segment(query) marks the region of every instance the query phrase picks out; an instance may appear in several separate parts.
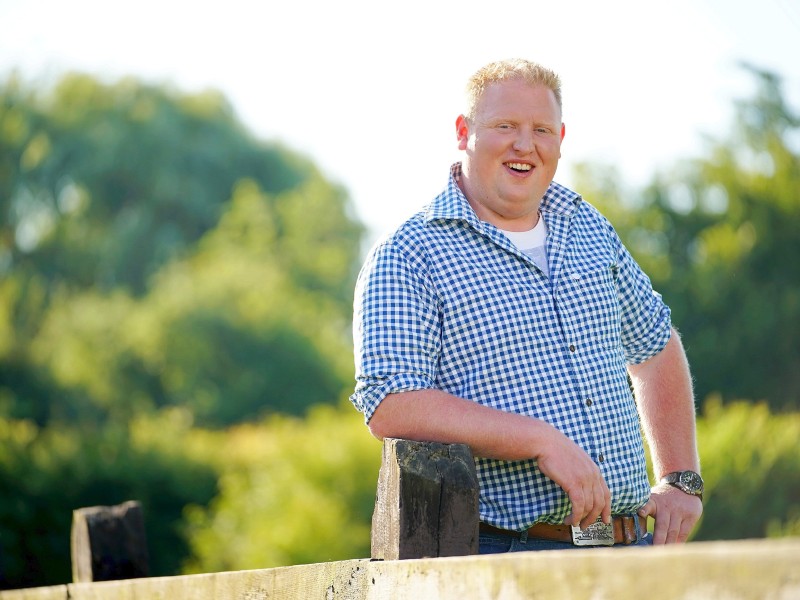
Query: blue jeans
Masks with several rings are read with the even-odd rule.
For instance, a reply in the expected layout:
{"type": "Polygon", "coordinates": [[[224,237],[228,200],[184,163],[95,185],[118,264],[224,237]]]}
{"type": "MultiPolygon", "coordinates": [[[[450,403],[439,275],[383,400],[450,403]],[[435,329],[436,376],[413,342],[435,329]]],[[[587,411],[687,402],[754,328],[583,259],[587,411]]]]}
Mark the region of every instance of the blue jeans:
{"type": "MultiPolygon", "coordinates": [[[[523,542],[519,537],[492,533],[479,533],[479,554],[487,554],[542,550],[569,550],[599,548],[603,548],[603,546],[586,547],[576,546],[571,543],[529,538],[523,542]]],[[[622,548],[638,546],[649,546],[653,544],[652,534],[648,533],[637,542],[628,546],[617,544],[612,548],[622,548]]]]}

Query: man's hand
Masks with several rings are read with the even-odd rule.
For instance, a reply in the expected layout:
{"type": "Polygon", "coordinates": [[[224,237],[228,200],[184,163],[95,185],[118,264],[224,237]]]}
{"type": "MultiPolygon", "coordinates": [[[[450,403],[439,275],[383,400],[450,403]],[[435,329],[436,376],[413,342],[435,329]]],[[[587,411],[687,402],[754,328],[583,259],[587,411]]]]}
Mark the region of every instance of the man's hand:
{"type": "Polygon", "coordinates": [[[655,527],[653,540],[654,544],[681,543],[686,542],[692,530],[702,514],[702,502],[699,497],[690,495],[669,484],[660,484],[651,489],[651,496],[647,504],[638,511],[640,516],[652,516],[655,520],[655,527]]]}
{"type": "Polygon", "coordinates": [[[586,452],[566,436],[554,428],[550,427],[550,439],[541,445],[544,450],[536,457],[540,471],[564,489],[572,503],[572,511],[565,521],[567,525],[580,526],[583,530],[601,517],[604,523],[611,523],[611,496],[610,491],[602,476],[599,468],[586,452]]]}

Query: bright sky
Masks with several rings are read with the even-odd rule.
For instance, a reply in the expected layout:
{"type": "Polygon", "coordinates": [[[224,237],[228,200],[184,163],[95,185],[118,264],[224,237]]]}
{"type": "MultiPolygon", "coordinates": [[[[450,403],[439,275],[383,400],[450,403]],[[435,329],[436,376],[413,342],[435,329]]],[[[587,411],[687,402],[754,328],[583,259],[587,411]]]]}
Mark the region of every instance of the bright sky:
{"type": "Polygon", "coordinates": [[[796,0],[674,0],[670,2],[560,0],[501,3],[487,0],[406,0],[394,3],[360,0],[228,0],[224,2],[173,0],[140,0],[134,3],[103,0],[0,0],[0,78],[15,70],[27,81],[49,83],[68,70],[81,70],[107,80],[133,74],[151,83],[167,83],[189,93],[215,87],[226,95],[242,120],[259,138],[276,139],[309,156],[331,178],[349,189],[359,217],[376,237],[432,198],[445,185],[449,164],[458,159],[453,122],[460,111],[463,83],[474,70],[492,60],[518,56],[537,60],[559,72],[564,85],[564,119],[567,128],[557,180],[572,186],[570,165],[586,159],[616,165],[628,186],[647,182],[656,169],[670,167],[678,158],[703,154],[703,134],[722,135],[730,122],[733,99],[751,95],[753,79],[736,65],[741,59],[781,74],[790,104],[800,110],[800,3],[796,0]]]}

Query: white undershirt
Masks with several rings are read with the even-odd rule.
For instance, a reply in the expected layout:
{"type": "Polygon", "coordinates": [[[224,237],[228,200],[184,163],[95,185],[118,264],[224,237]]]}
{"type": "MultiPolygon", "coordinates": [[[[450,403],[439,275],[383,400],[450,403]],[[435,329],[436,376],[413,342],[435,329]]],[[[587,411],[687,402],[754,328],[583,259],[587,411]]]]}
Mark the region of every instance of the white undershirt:
{"type": "Polygon", "coordinates": [[[543,271],[546,276],[549,276],[549,269],[546,251],[546,245],[547,227],[543,219],[540,215],[536,226],[531,230],[520,232],[502,231],[519,250],[526,255],[543,271]]]}

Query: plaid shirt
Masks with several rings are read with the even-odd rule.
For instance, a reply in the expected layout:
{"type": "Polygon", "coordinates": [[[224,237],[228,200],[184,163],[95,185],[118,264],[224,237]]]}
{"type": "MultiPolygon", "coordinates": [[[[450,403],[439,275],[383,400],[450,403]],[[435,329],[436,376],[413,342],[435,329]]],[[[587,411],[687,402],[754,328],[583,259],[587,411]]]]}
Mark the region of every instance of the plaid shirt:
{"type": "MultiPolygon", "coordinates": [[[[612,493],[612,514],[631,514],[648,500],[650,490],[636,405],[628,383],[626,365],[642,362],[661,351],[670,337],[670,311],[619,239],[610,223],[592,206],[571,190],[553,182],[543,198],[540,211],[548,227],[547,249],[550,272],[549,278],[497,228],[479,220],[457,185],[461,163],[454,164],[447,189],[423,210],[373,247],[362,268],[355,292],[354,331],[357,386],[351,400],[368,420],[387,393],[434,388],[496,409],[524,414],[549,422],[585,450],[596,461],[612,493]]],[[[506,529],[521,530],[537,522],[562,523],[572,508],[562,488],[540,472],[534,459],[514,462],[477,458],[481,521],[506,529]]]]}

